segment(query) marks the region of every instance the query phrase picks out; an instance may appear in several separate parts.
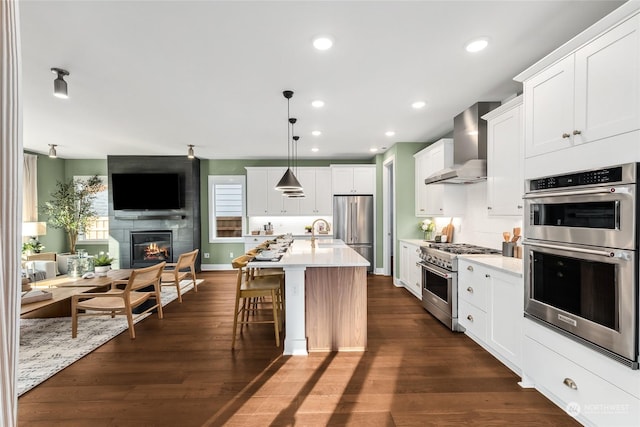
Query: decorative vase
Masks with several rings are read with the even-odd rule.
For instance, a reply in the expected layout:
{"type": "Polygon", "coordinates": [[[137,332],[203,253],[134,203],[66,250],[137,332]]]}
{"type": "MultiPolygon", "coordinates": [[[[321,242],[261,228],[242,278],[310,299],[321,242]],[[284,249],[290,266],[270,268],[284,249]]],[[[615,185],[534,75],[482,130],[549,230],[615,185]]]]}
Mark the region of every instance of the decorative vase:
{"type": "Polygon", "coordinates": [[[94,267],[94,271],[95,275],[99,277],[103,277],[107,276],[107,272],[111,269],[111,266],[109,265],[105,266],[96,266],[94,267]]]}
{"type": "Polygon", "coordinates": [[[424,240],[427,241],[431,241],[433,238],[433,232],[431,231],[424,231],[424,240]]]}

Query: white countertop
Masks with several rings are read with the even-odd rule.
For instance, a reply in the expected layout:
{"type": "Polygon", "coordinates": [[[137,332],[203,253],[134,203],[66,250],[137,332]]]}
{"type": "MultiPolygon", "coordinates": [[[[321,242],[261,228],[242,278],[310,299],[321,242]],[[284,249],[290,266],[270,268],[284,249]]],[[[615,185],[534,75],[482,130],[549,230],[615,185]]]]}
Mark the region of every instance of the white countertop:
{"type": "Polygon", "coordinates": [[[479,264],[483,264],[503,271],[519,277],[523,277],[523,259],[509,257],[505,257],[501,255],[459,255],[459,257],[479,264]]]}
{"type": "Polygon", "coordinates": [[[431,242],[419,239],[398,239],[402,242],[405,242],[413,245],[420,246],[424,246],[431,242]]]}
{"type": "Polygon", "coordinates": [[[363,257],[345,244],[342,240],[336,239],[324,239],[320,242],[316,240],[316,247],[312,249],[310,240],[300,240],[294,240],[293,243],[278,262],[266,261],[252,261],[249,266],[263,268],[268,268],[294,266],[317,267],[336,267],[369,266],[369,262],[363,257]]]}

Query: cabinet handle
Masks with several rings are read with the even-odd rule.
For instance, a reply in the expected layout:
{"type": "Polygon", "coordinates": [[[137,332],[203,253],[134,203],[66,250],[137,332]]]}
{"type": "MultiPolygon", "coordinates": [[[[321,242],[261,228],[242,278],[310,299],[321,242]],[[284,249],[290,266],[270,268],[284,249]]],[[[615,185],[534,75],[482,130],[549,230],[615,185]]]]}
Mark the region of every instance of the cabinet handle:
{"type": "Polygon", "coordinates": [[[470,271],[474,271],[473,266],[469,265],[468,267],[467,265],[467,270],[470,271]]]}
{"type": "Polygon", "coordinates": [[[485,274],[485,278],[490,278],[491,277],[490,274],[485,274]]]}
{"type": "Polygon", "coordinates": [[[574,130],[573,133],[573,135],[580,135],[581,133],[581,131],[579,130],[574,130]]]}
{"type": "Polygon", "coordinates": [[[424,212],[424,209],[420,209],[421,212],[424,212]]]}
{"type": "Polygon", "coordinates": [[[573,380],[569,378],[565,378],[563,381],[563,384],[573,390],[577,390],[578,389],[577,385],[573,380]]]}
{"type": "Polygon", "coordinates": [[[466,290],[470,293],[473,293],[473,289],[470,285],[466,290]]]}
{"type": "Polygon", "coordinates": [[[568,133],[563,133],[562,136],[563,139],[569,138],[572,136],[568,133]]]}
{"type": "Polygon", "coordinates": [[[490,206],[487,207],[488,210],[492,210],[492,207],[490,206]]]}
{"type": "Polygon", "coordinates": [[[521,205],[517,205],[517,209],[521,209],[524,207],[521,205]]]}
{"type": "Polygon", "coordinates": [[[472,321],[474,320],[472,315],[469,314],[467,317],[467,321],[468,319],[470,322],[474,322],[472,321]]]}

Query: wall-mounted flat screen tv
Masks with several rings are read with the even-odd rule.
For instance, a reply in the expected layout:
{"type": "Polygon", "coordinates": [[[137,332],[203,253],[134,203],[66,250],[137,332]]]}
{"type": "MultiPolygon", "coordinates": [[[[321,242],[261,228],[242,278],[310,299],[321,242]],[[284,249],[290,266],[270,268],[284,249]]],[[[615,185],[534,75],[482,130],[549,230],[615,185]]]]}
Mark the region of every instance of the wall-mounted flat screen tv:
{"type": "Polygon", "coordinates": [[[178,209],[184,207],[184,182],[181,176],[175,173],[112,173],[111,178],[111,187],[114,210],[157,210],[178,209]]]}

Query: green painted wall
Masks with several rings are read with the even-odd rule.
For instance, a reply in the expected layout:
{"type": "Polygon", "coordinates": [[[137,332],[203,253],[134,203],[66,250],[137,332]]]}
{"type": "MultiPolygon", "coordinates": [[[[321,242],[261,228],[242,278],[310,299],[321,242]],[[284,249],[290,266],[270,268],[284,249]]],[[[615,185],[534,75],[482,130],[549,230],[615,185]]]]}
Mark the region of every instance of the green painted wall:
{"type": "MultiPolygon", "coordinates": [[[[46,201],[50,199],[50,195],[55,191],[57,182],[65,181],[70,179],[74,176],[87,175],[107,175],[107,165],[106,160],[101,160],[97,159],[91,160],[86,159],[82,160],[63,159],[61,158],[51,159],[46,155],[38,154],[38,205],[42,206],[46,201]]],[[[53,228],[48,226],[46,236],[42,236],[40,240],[45,246],[45,251],[61,252],[67,252],[69,249],[67,237],[63,230],[53,228]]],[[[108,245],[82,245],[78,244],[77,249],[85,249],[91,254],[108,250],[108,245]]],[[[46,219],[41,213],[39,208],[39,221],[46,221],[46,219]]]]}
{"type": "Polygon", "coordinates": [[[408,238],[417,239],[421,238],[422,234],[418,228],[418,220],[415,214],[415,165],[413,155],[429,144],[423,143],[397,143],[383,154],[377,156],[376,161],[378,166],[377,181],[378,198],[377,203],[377,249],[376,264],[381,267],[383,263],[383,221],[384,221],[382,192],[383,188],[383,163],[394,156],[394,171],[395,175],[394,188],[396,210],[395,214],[394,247],[394,276],[398,278],[399,270],[399,240],[408,238]]]}

